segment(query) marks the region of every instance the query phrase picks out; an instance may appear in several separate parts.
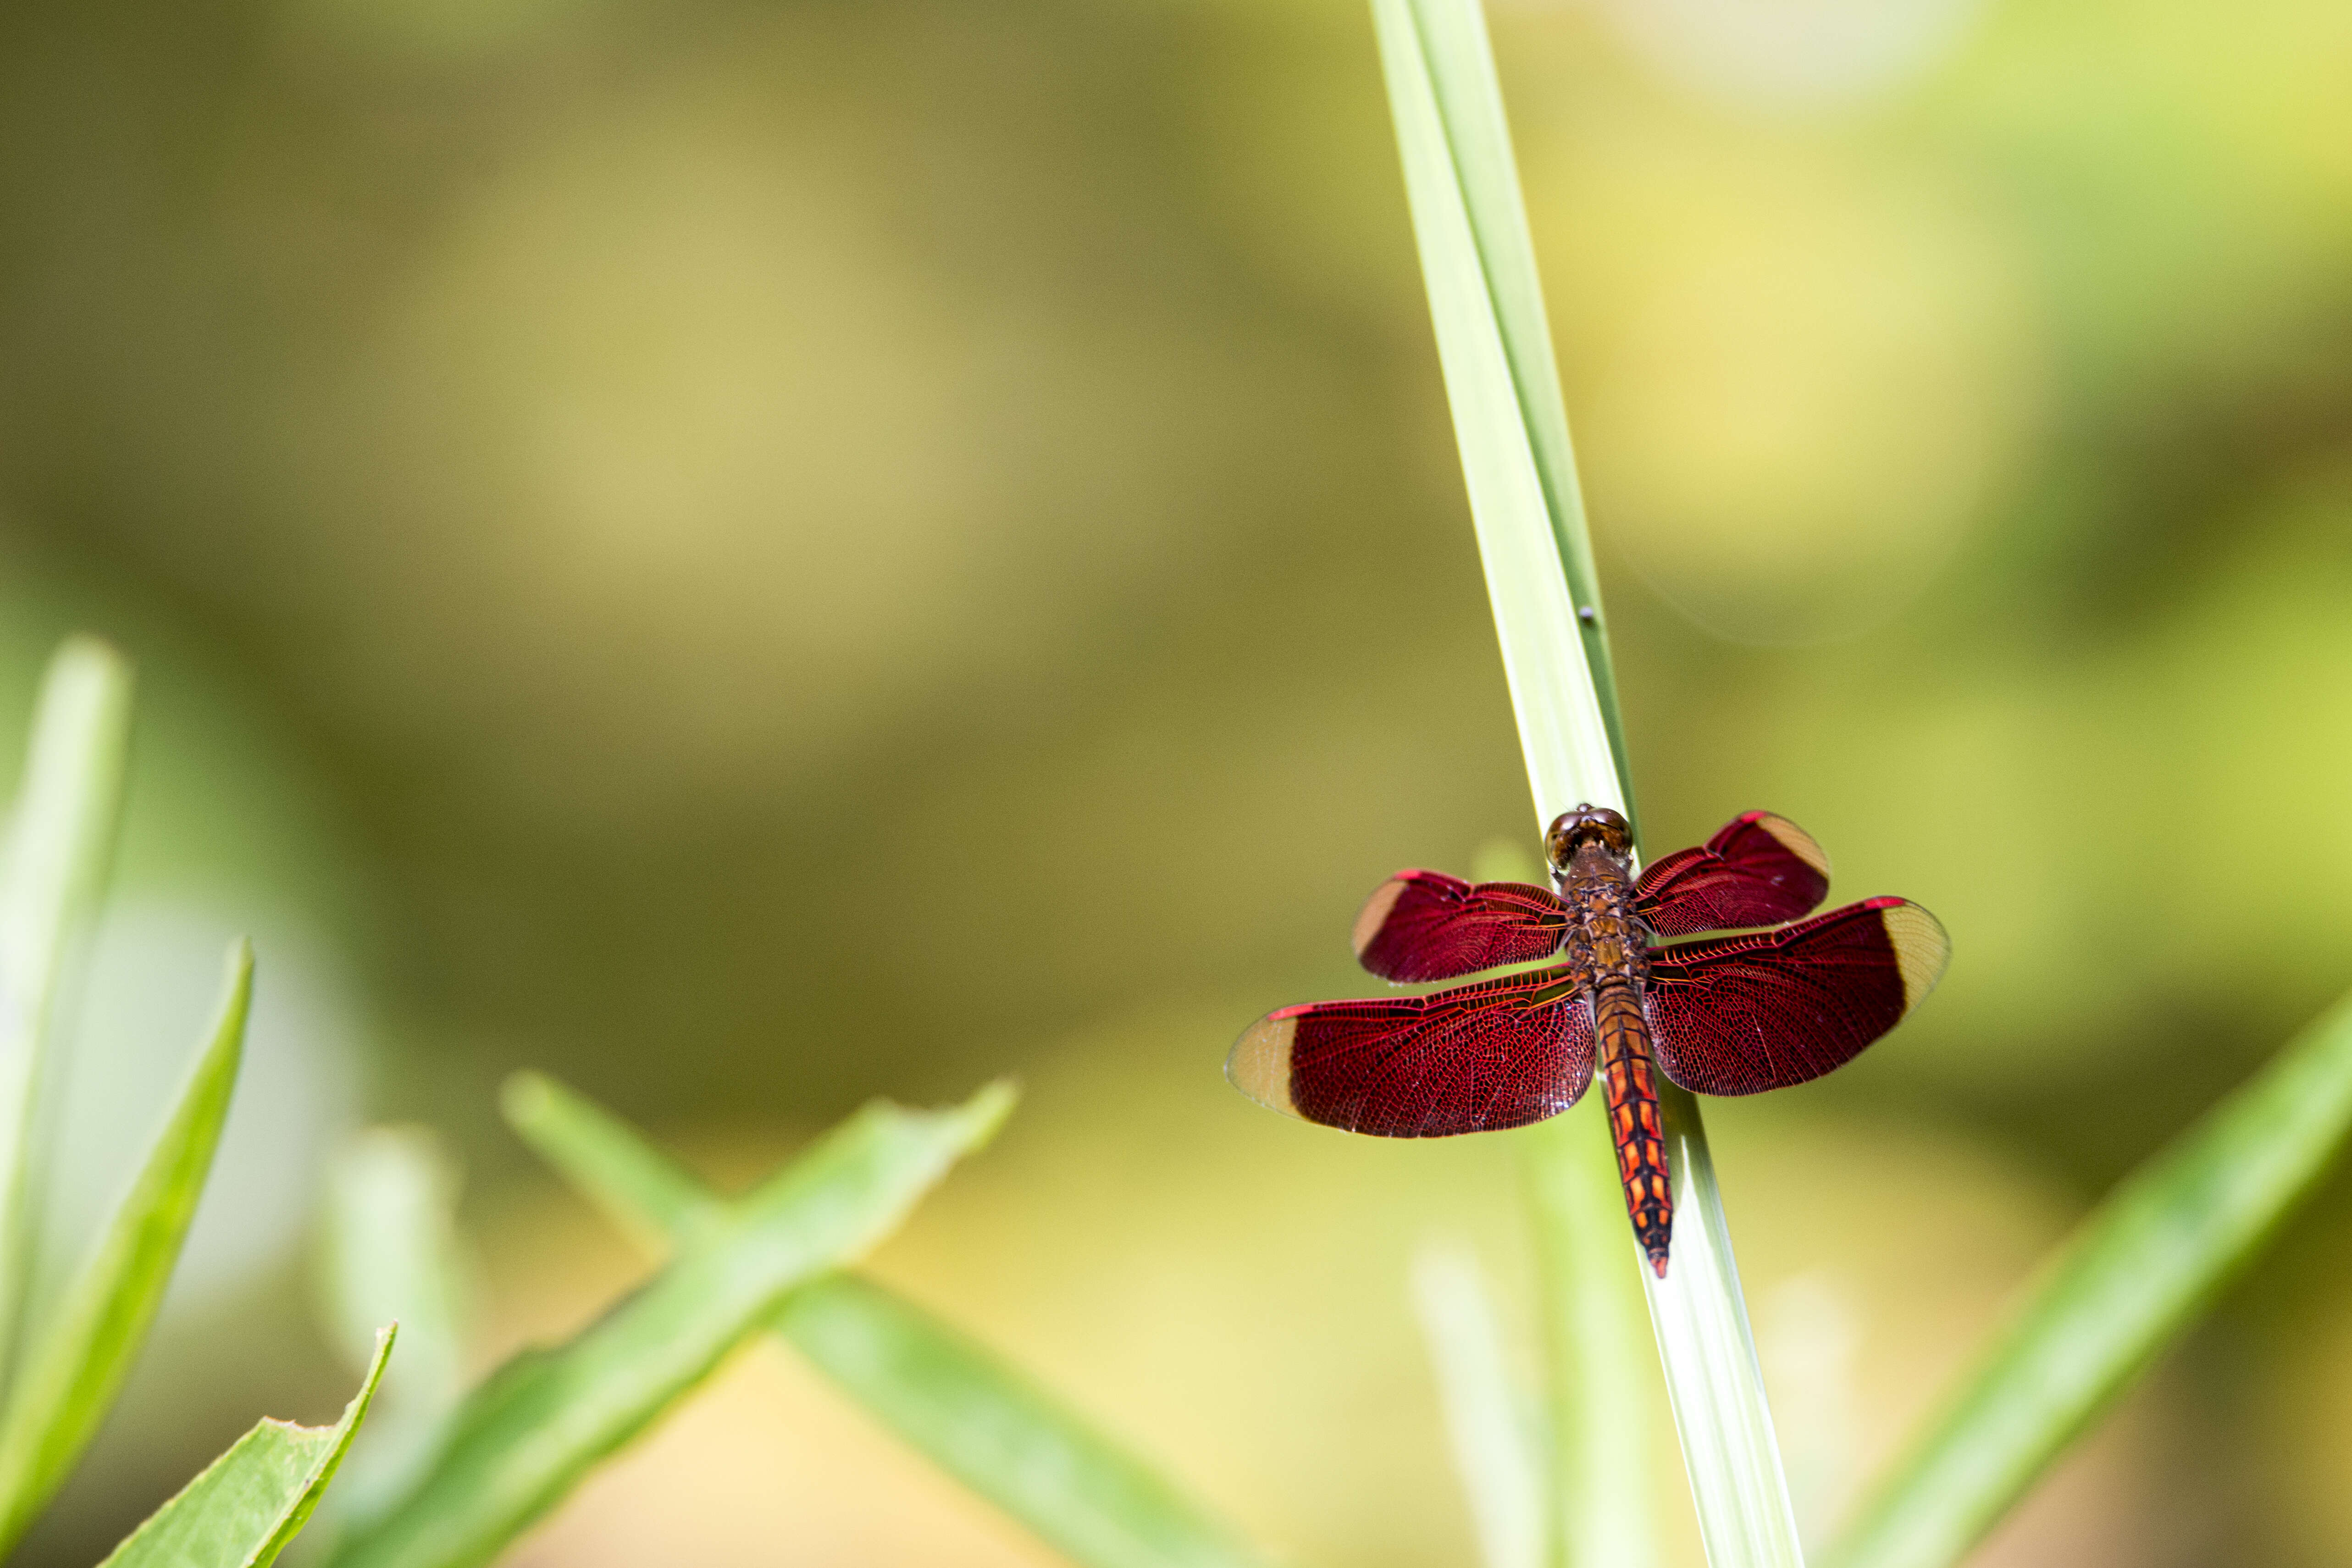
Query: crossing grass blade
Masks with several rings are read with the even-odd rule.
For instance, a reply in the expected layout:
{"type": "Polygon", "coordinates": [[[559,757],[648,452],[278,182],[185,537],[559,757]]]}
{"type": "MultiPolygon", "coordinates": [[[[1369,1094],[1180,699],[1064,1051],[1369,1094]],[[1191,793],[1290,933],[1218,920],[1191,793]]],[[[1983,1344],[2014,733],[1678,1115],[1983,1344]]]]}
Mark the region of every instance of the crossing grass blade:
{"type": "Polygon", "coordinates": [[[1835,1568],[1947,1568],[1963,1557],[2168,1344],[2189,1326],[2326,1173],[2352,1130],[2352,997],[2347,997],[2196,1126],[2130,1175],[2079,1228],[1945,1411],[1829,1556],[1835,1568]]]}
{"type": "Polygon", "coordinates": [[[388,1328],[381,1332],[360,1389],[333,1427],[308,1427],[264,1419],[124,1541],[100,1568],[267,1568],[309,1521],[366,1414],[392,1349],[395,1330],[388,1328]]]}
{"type": "Polygon", "coordinates": [[[626,1235],[658,1254],[684,1245],[725,1215],[726,1202],[619,1118],[553,1079],[537,1073],[520,1073],[508,1079],[501,1097],[502,1110],[512,1131],[626,1235]]]}
{"type": "Polygon", "coordinates": [[[96,1250],[75,1276],[35,1344],[0,1420],[0,1556],[12,1547],[61,1485],[110,1408],[158,1310],[209,1172],[237,1077],[251,994],[253,965],[249,948],[241,942],[231,951],[226,994],[211,1035],[131,1188],[107,1222],[96,1250]]]}
{"type": "Polygon", "coordinates": [[[492,1559],[585,1475],[704,1378],[800,1284],[856,1258],[889,1234],[955,1161],[985,1142],[1011,1110],[1012,1089],[997,1083],[951,1110],[921,1113],[878,1102],[853,1116],[786,1169],[745,1197],[645,1288],[564,1345],[520,1354],[471,1395],[450,1421],[437,1450],[415,1487],[376,1521],[346,1536],[331,1560],[339,1568],[471,1568],[492,1559]]]}
{"type": "MultiPolygon", "coordinates": [[[[843,1392],[918,1451],[1085,1568],[1259,1568],[1266,1560],[1143,1465],[971,1340],[877,1284],[845,1272],[813,1280],[792,1292],[770,1321],[772,1328],[843,1392]]],[[[510,1082],[503,1104],[517,1133],[625,1230],[656,1245],[692,1246],[726,1209],[697,1179],[615,1117],[546,1078],[530,1074],[510,1082]]]]}
{"type": "Polygon", "coordinates": [[[38,697],[22,782],[8,821],[0,862],[0,1373],[17,1358],[30,1281],[31,1237],[47,1157],[50,1088],[67,976],[92,923],[110,860],[128,747],[131,679],[130,666],[116,651],[95,639],[78,637],[64,643],[50,663],[38,697]]]}
{"type": "MultiPolygon", "coordinates": [[[[1496,73],[1477,0],[1373,0],[1374,16],[1444,374],[1503,658],[1540,825],[1578,802],[1614,806],[1633,816],[1600,608],[1591,592],[1590,556],[1496,73]]],[[[1703,1122],[1693,1097],[1662,1084],[1661,1109],[1678,1214],[1668,1278],[1643,1279],[1706,1549],[1717,1568],[1795,1568],[1802,1560],[1703,1122]]]]}
{"type": "Polygon", "coordinates": [[[842,1274],[814,1281],[789,1298],[772,1321],[775,1330],[834,1384],[913,1447],[1075,1563],[1088,1568],[1263,1568],[1267,1561],[1230,1528],[1212,1519],[1171,1484],[1100,1434],[992,1353],[900,1296],[854,1274],[842,1274]]]}

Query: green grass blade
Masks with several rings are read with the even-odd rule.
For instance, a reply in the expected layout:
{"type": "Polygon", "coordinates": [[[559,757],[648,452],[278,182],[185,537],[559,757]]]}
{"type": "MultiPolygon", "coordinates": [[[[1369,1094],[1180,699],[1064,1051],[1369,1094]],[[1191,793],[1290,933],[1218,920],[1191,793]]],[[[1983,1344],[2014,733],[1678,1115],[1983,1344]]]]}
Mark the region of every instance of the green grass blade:
{"type": "Polygon", "coordinates": [[[1411,12],[1492,310],[1570,595],[1576,609],[1585,658],[1629,816],[1633,797],[1607,628],[1543,299],[1491,47],[1476,5],[1412,0],[1411,12]]]}
{"type": "MultiPolygon", "coordinates": [[[[841,1273],[808,1282],[791,1295],[771,1321],[825,1376],[904,1441],[1074,1561],[1093,1568],[1254,1568],[1265,1559],[1153,1473],[979,1345],[877,1284],[841,1273]]],[[[613,1115],[550,1079],[529,1074],[511,1081],[503,1103],[516,1132],[625,1229],[641,1237],[688,1244],[722,1206],[697,1180],[613,1115]]]]}
{"type": "MultiPolygon", "coordinates": [[[[1455,154],[1422,43],[1423,26],[1436,6],[1406,0],[1374,0],[1374,14],[1443,371],[1507,676],[1538,809],[1556,812],[1580,800],[1621,807],[1626,803],[1541,479],[1456,166],[1455,154]]],[[[1458,9],[1466,0],[1440,0],[1458,9]]]]}
{"type": "Polygon", "coordinates": [[[378,1127],[361,1133],[338,1153],[328,1174],[322,1284],[327,1327],[345,1354],[365,1365],[373,1324],[394,1320],[402,1325],[402,1367],[384,1392],[330,1503],[328,1523],[343,1530],[375,1515],[415,1483],[436,1445],[442,1423],[464,1397],[467,1341],[467,1280],[455,1230],[457,1173],[436,1134],[422,1127],[378,1127]]]}
{"type": "Polygon", "coordinates": [[[1803,1559],[1735,1260],[1718,1184],[1696,1098],[1661,1078],[1657,1085],[1676,1211],[1669,1276],[1662,1281],[1638,1263],[1708,1560],[1726,1568],[1801,1568],[1803,1559]]]}
{"type": "Polygon", "coordinates": [[[2263,1245],[2293,1205],[2321,1180],[2352,1129],[2352,997],[2305,1031],[2257,1076],[2126,1179],[2079,1228],[1952,1403],[1830,1556],[1840,1568],[1943,1568],[1958,1561],[2263,1245]]]}
{"type": "Polygon", "coordinates": [[[1550,1426],[1554,1436],[1556,1561],[1565,1568],[1650,1568],[1657,1560],[1649,1457],[1653,1393],[1629,1348],[1640,1339],[1640,1297],[1635,1278],[1626,1271],[1627,1224],[1622,1191],[1600,1107],[1590,1102],[1526,1132],[1533,1211],[1549,1331],[1550,1426]]]}
{"type": "Polygon", "coordinates": [[[266,1568],[300,1531],[319,1502],[364,1416],[391,1351],[395,1331],[387,1328],[381,1335],[362,1385],[335,1426],[308,1427],[264,1419],[133,1532],[106,1559],[100,1568],[266,1568]]]}
{"type": "MultiPolygon", "coordinates": [[[[327,1175],[325,1288],[330,1328],[341,1350],[363,1365],[371,1353],[362,1336],[368,1323],[395,1320],[402,1324],[402,1371],[396,1381],[400,1400],[454,1404],[463,1392],[467,1287],[458,1258],[454,1215],[458,1177],[438,1137],[425,1127],[373,1127],[357,1135],[335,1158],[327,1175]]],[[[382,1428],[388,1411],[378,1411],[374,1426],[382,1428]]]]}
{"type": "Polygon", "coordinates": [[[1539,1436],[1515,1388],[1500,1324],[1476,1258],[1463,1247],[1440,1245],[1424,1247],[1415,1258],[1412,1279],[1414,1300],[1437,1378],[1448,1433],[1486,1568],[1542,1568],[1549,1541],[1539,1436]]]}
{"type": "Polygon", "coordinates": [[[957,1109],[920,1113],[877,1102],[848,1120],[784,1171],[751,1194],[642,1290],[562,1346],[519,1355],[467,1400],[419,1483],[376,1523],[349,1537],[331,1560],[341,1568],[466,1568],[488,1561],[557,1501],[594,1465],[633,1437],[708,1374],[797,1284],[853,1259],[887,1236],[957,1159],[985,1142],[1011,1108],[1012,1090],[998,1083],[957,1109]]]}
{"type": "Polygon", "coordinates": [[[845,1273],[813,1282],[792,1296],[773,1321],[778,1331],[827,1378],[902,1439],[1074,1562],[1093,1568],[1259,1568],[1266,1560],[1144,1465],[1097,1433],[989,1352],[914,1305],[870,1282],[845,1273]]]}
{"type": "Polygon", "coordinates": [[[230,953],[226,993],[209,1038],[130,1190],[109,1218],[96,1251],[79,1270],[42,1332],[0,1419],[0,1555],[14,1545],[61,1484],[113,1402],[161,1303],[206,1179],[236,1081],[251,993],[253,955],[242,942],[230,953]]]}
{"type": "MultiPolygon", "coordinates": [[[[1595,628],[1580,629],[1569,577],[1590,556],[1559,542],[1582,540],[1582,514],[1552,510],[1528,421],[1557,400],[1524,397],[1517,376],[1549,363],[1540,344],[1506,342],[1540,330],[1539,313],[1504,307],[1497,295],[1526,287],[1534,263],[1515,254],[1525,244],[1526,220],[1494,210],[1518,204],[1490,53],[1475,0],[1374,0],[1373,8],[1437,341],[1492,604],[1539,824],[1580,800],[1631,810],[1587,638],[1595,628]]],[[[1790,1568],[1802,1560],[1703,1124],[1693,1097],[1662,1084],[1661,1105],[1678,1213],[1668,1279],[1643,1276],[1706,1549],[1717,1568],[1790,1568]]]]}
{"type": "Polygon", "coordinates": [[[0,1368],[14,1363],[28,1293],[33,1229],[47,1157],[47,1102],[66,973],[90,925],[104,886],[118,816],[128,742],[131,679],[129,664],[102,642],[77,637],[63,645],[47,668],[37,707],[24,775],[9,822],[0,868],[0,1368]]]}

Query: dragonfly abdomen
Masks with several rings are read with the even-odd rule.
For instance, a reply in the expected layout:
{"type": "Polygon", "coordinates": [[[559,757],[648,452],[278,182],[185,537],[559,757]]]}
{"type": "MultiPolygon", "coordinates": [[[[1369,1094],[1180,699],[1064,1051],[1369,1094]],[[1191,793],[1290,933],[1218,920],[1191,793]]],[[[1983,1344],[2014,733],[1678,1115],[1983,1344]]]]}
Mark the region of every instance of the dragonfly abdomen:
{"type": "Polygon", "coordinates": [[[1648,1026],[1638,984],[1605,979],[1594,988],[1592,1003],[1600,1070],[1620,1175],[1633,1226],[1654,1272],[1663,1279],[1666,1271],[1673,1209],[1668,1168],[1658,1105],[1648,1026]]]}

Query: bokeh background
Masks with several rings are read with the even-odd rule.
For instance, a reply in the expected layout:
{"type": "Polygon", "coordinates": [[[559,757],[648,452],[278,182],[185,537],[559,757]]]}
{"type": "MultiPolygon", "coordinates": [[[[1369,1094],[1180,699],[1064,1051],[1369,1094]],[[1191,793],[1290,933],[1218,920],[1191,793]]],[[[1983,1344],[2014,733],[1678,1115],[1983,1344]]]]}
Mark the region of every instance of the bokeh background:
{"type": "MultiPolygon", "coordinates": [[[[1409,1255],[1429,1237],[1471,1238],[1524,1317],[1525,1247],[1509,1139],[1392,1147],[1282,1122],[1222,1084],[1226,1043],[1270,1005],[1360,988],[1343,940],[1360,895],[1400,864],[1452,866],[1535,830],[1483,597],[1364,8],[1354,0],[735,4],[726,0],[25,0],[0,14],[0,715],[13,750],[41,658],[67,629],[103,631],[140,658],[143,682],[128,836],[87,1015],[63,1230],[96,1213],[196,1036],[230,932],[258,937],[262,1009],[230,1143],[163,1327],[97,1453],[20,1561],[85,1563],[259,1414],[320,1417],[347,1395],[308,1285],[320,1161],[366,1121],[429,1123],[464,1157],[483,1358],[581,1322],[646,1268],[502,1134],[492,1097],[509,1069],[546,1068],[640,1120],[717,1176],[745,1181],[869,1094],[933,1101],[1012,1071],[1028,1096],[1001,1143],[952,1178],[876,1267],[1004,1350],[1297,1562],[1397,1568],[1471,1561],[1405,1289],[1409,1255]]],[[[2053,1240],[2100,1194],[2352,982],[2352,15],[2336,0],[2193,6],[2152,0],[1498,0],[1492,15],[1617,639],[1633,762],[1654,851],[1769,805],[1830,847],[1845,896],[1899,891],[1937,910],[1957,944],[1949,979],[1916,1021],[1833,1079],[1711,1116],[1801,1513],[1818,1540],[2053,1240]]],[[[2321,1564],[2352,1556],[2352,1184],[2339,1180],[1981,1557],[1998,1564],[2321,1564]]],[[[593,1484],[513,1556],[524,1564],[1042,1563],[1044,1554],[762,1349],[593,1484]]],[[[1661,1421],[1656,1509],[1673,1561],[1696,1562],[1686,1497],[1661,1421]]]]}

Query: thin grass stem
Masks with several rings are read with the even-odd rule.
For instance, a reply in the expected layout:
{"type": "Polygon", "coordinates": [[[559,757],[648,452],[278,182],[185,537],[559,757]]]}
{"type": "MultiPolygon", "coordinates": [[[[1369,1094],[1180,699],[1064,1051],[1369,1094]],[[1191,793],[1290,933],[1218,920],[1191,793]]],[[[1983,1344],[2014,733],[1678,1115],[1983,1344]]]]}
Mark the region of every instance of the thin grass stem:
{"type": "Polygon", "coordinates": [[[21,785],[7,826],[0,868],[0,1363],[14,1375],[29,1291],[32,1234],[47,1169],[62,1001],[74,963],[93,923],[110,859],[128,744],[131,679],[127,661],[96,638],[76,637],[64,644],[49,664],[38,700],[21,785]]]}
{"type": "Polygon", "coordinates": [[[1412,1267],[1412,1296],[1436,1376],[1447,1431],[1486,1568],[1543,1568],[1549,1534],[1538,1436],[1511,1375],[1504,1333],[1484,1271],[1466,1243],[1433,1241],[1418,1250],[1412,1267]]]}
{"type": "Polygon", "coordinates": [[[1961,1560],[2168,1344],[2193,1324],[2336,1163],[2352,1132],[2352,997],[2346,997],[2207,1116],[2126,1177],[2059,1251],[1935,1420],[1888,1475],[1854,1525],[1828,1555],[1841,1568],[1948,1568],[1961,1560]]]}
{"type": "MultiPolygon", "coordinates": [[[[1374,0],[1373,9],[1444,373],[1498,637],[1539,823],[1580,802],[1633,813],[1587,536],[1489,43],[1475,0],[1374,0]]],[[[1790,1568],[1802,1560],[1705,1131],[1694,1100],[1672,1089],[1661,1097],[1679,1218],[1667,1278],[1643,1279],[1706,1552],[1716,1568],[1790,1568]]]]}

